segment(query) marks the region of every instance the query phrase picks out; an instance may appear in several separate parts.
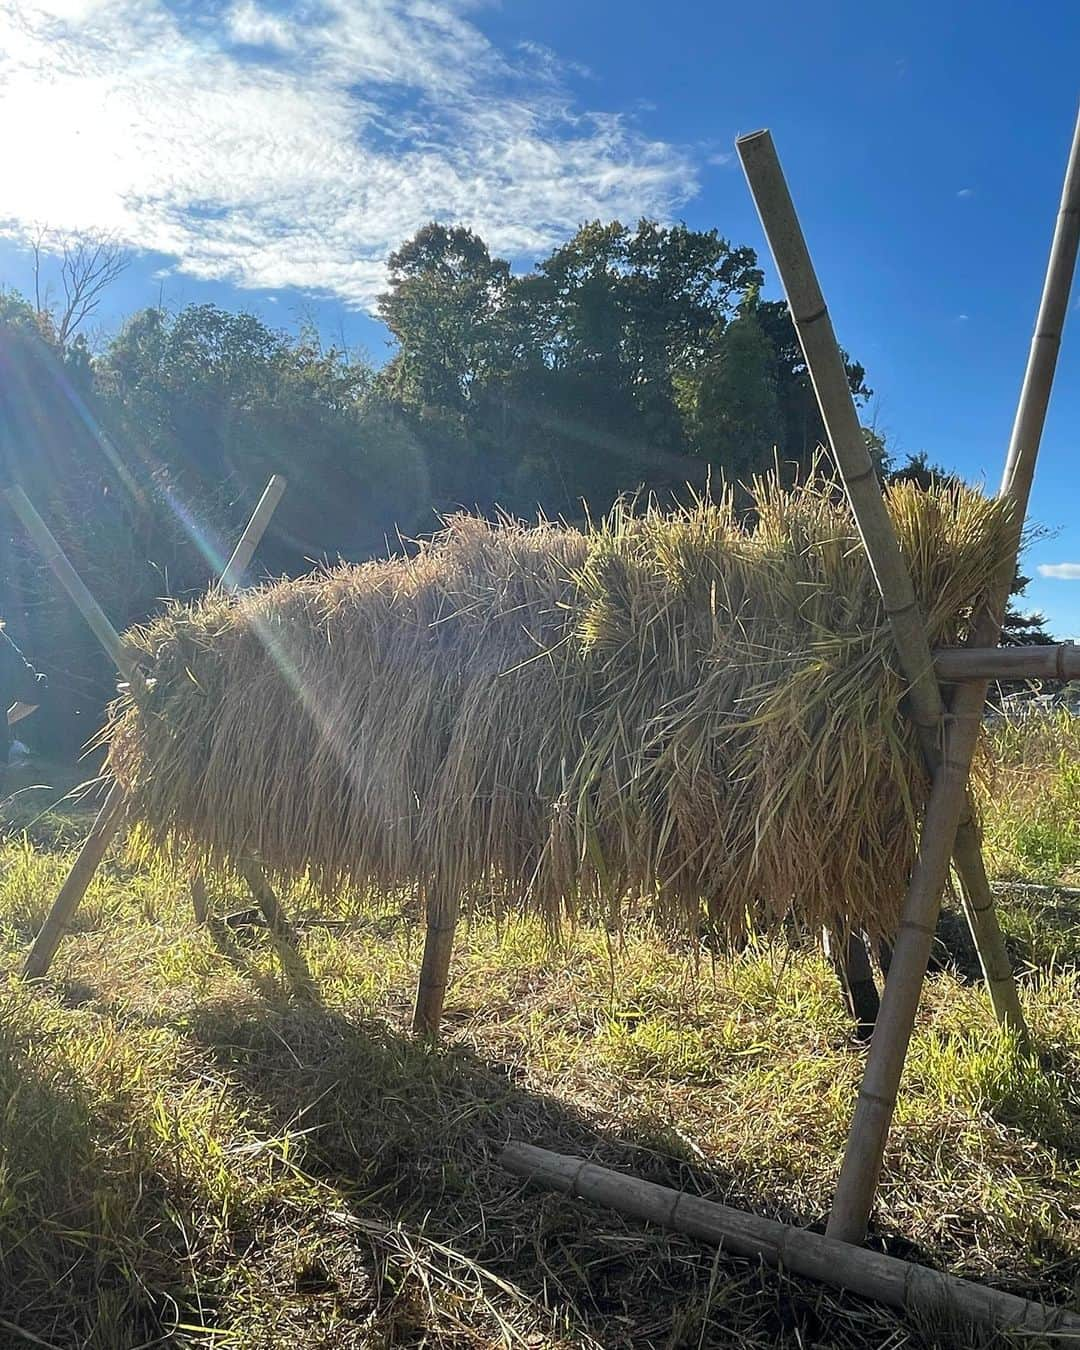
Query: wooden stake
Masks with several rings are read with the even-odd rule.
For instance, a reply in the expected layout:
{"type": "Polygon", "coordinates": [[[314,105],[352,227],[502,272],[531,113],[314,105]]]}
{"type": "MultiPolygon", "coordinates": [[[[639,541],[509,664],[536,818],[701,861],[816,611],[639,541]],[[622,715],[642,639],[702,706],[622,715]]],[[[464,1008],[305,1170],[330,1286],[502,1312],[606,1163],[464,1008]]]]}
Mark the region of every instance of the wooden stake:
{"type": "MultiPolygon", "coordinates": [[[[985,681],[959,685],[951,712],[944,759],[935,777],[880,1013],[856,1107],[828,1228],[828,1235],[850,1242],[863,1241],[879,1178],[885,1144],[920,995],[931,940],[957,829],[964,809],[967,782],[986,697],[985,681]]],[[[1068,301],[1080,237],[1080,121],[1078,117],[1042,297],[999,496],[1012,505],[1013,548],[988,586],[985,606],[973,624],[973,643],[982,647],[996,644],[1011,587],[1068,301]]]]}
{"type": "MultiPolygon", "coordinates": [[[[770,133],[764,130],[737,140],[736,146],[784,287],[838,469],[890,623],[901,668],[908,683],[907,701],[927,767],[933,774],[940,761],[944,709],[923,620],[859,421],[836,337],[770,133]]],[[[971,857],[981,851],[969,801],[965,801],[960,818],[965,844],[958,859],[965,893],[974,897],[972,936],[985,969],[1009,969],[1008,958],[982,867],[970,868],[971,857]]],[[[999,980],[989,990],[998,1019],[1012,1027],[1026,1048],[1027,1030],[1011,971],[1003,985],[999,980]]]]}
{"type": "MultiPolygon", "coordinates": [[[[91,880],[124,819],[125,794],[118,784],[114,782],[88,836],[27,956],[22,973],[27,980],[44,978],[91,880]]],[[[84,616],[96,637],[128,682],[135,700],[145,698],[147,692],[144,678],[118,634],[21,488],[12,486],[3,494],[65,589],[84,616]]],[[[275,475],[269,483],[223,575],[241,576],[285,486],[285,480],[275,475]],[[234,569],[239,554],[243,566],[234,569]],[[249,548],[246,557],[240,552],[249,548]]],[[[193,901],[197,904],[193,883],[193,901]]]]}
{"type": "Polygon", "coordinates": [[[920,1317],[950,1322],[960,1318],[996,1329],[1022,1330],[1044,1336],[1076,1336],[1080,1329],[1080,1318],[1067,1310],[1051,1308],[879,1253],[863,1249],[611,1170],[582,1159],[511,1141],[498,1158],[502,1167],[544,1188],[602,1203],[620,1212],[716,1244],[723,1250],[829,1284],[920,1317]]]}
{"type": "Polygon", "coordinates": [[[432,891],[427,900],[427,924],[421,970],[419,978],[413,1023],[413,1030],[419,1034],[437,1035],[439,1031],[448,983],[450,965],[459,910],[459,905],[456,894],[440,888],[432,891]]]}

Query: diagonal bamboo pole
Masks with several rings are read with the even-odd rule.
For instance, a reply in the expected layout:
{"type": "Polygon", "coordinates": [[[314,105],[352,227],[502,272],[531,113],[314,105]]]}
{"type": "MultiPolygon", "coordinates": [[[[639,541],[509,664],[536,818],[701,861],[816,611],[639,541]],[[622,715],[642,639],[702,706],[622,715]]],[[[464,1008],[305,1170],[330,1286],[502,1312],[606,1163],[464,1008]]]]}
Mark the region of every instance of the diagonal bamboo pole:
{"type": "MultiPolygon", "coordinates": [[[[832,1237],[857,1244],[863,1240],[877,1187],[885,1145],[916,1012],[949,859],[964,808],[966,786],[986,697],[986,681],[972,681],[959,686],[952,705],[943,760],[935,778],[904,908],[904,918],[855,1110],[827,1232],[832,1237]]],[[[1012,506],[1013,548],[988,586],[984,607],[972,625],[972,646],[992,646],[999,640],[1002,617],[1013,580],[1034,470],[1050,395],[1080,239],[1080,122],[1077,118],[1045,282],[999,495],[1012,506]]]]}
{"type": "MultiPolygon", "coordinates": [[[[836,463],[890,623],[902,672],[908,684],[907,702],[928,770],[933,774],[941,761],[941,731],[945,711],[921,614],[858,419],[838,343],[770,133],[764,130],[736,140],[736,146],[776,263],[815,390],[836,463]]],[[[1012,1028],[1026,1048],[1027,1029],[982,862],[980,845],[969,802],[965,800],[956,857],[968,921],[998,1020],[1012,1028]]]]}
{"type": "Polygon", "coordinates": [[[277,507],[287,487],[287,479],[275,473],[269,480],[231,556],[221,574],[219,585],[225,591],[234,592],[241,587],[247,569],[277,507]]]}
{"type": "MultiPolygon", "coordinates": [[[[43,979],[102,858],[123,821],[126,795],[118,783],[114,782],[68,875],[26,958],[22,975],[27,979],[43,979]]],[[[100,643],[128,681],[135,697],[146,695],[145,681],[121,638],[75,570],[24,491],[18,486],[7,489],[3,494],[53,572],[87,620],[100,643]]],[[[285,488],[285,480],[276,474],[269,483],[221,578],[236,587],[285,488]]]]}
{"type": "Polygon", "coordinates": [[[804,1276],[906,1311],[916,1317],[949,1324],[962,1320],[1000,1331],[1022,1331],[1046,1339],[1075,1341],[1080,1331],[1080,1317],[1064,1308],[1049,1307],[890,1256],[831,1240],[827,1236],[733,1209],[702,1197],[679,1191],[595,1164],[585,1158],[564,1155],[513,1140],[505,1146],[497,1161],[501,1167],[539,1187],[604,1204],[622,1213],[714,1244],[724,1251],[804,1276]]]}

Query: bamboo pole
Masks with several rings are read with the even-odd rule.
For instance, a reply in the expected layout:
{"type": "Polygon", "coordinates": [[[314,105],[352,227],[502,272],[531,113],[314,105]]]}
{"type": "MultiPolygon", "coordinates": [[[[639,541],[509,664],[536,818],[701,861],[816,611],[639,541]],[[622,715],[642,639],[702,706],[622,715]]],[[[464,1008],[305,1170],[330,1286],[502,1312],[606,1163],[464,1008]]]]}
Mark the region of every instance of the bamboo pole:
{"type": "MultiPolygon", "coordinates": [[[[944,709],[922,616],[864,438],[833,327],[770,133],[761,131],[736,140],[736,146],[783,285],[837,466],[890,623],[902,672],[908,684],[907,702],[928,770],[934,774],[940,762],[944,709]]],[[[1029,1035],[981,861],[975,867],[972,860],[981,850],[969,800],[961,812],[963,844],[957,859],[964,895],[975,898],[965,909],[998,1021],[1013,1028],[1025,1048],[1029,1035]]]]}
{"type": "Polygon", "coordinates": [[[298,935],[287,920],[276,894],[270,884],[260,864],[252,859],[246,859],[237,864],[237,870],[248,886],[271,930],[275,935],[295,948],[299,945],[298,935]]]}
{"type": "Polygon", "coordinates": [[[235,592],[242,583],[244,574],[287,487],[287,479],[275,473],[270,479],[246,527],[220,577],[219,585],[223,590],[235,592]]]}
{"type": "MultiPolygon", "coordinates": [[[[273,474],[269,481],[219,578],[219,588],[234,594],[242,584],[244,576],[265,531],[287,487],[287,481],[282,475],[273,474]]],[[[208,893],[202,875],[197,873],[192,876],[190,887],[194,918],[198,927],[207,922],[210,910],[208,893]]],[[[273,892],[258,866],[252,861],[249,865],[259,877],[259,885],[273,896],[273,892]]],[[[280,909],[274,896],[274,905],[280,909]]]]}
{"type": "Polygon", "coordinates": [[[449,978],[449,971],[459,910],[457,892],[437,886],[427,897],[425,943],[414,1011],[413,1030],[419,1034],[438,1035],[449,978]]]}
{"type": "Polygon", "coordinates": [[[892,1257],[846,1244],[812,1232],[738,1210],[565,1155],[513,1141],[505,1147],[498,1161],[506,1170],[547,1189],[605,1204],[620,1212],[715,1244],[723,1250],[829,1284],[923,1318],[939,1319],[947,1323],[960,1318],[996,1329],[1021,1330],[1045,1336],[1076,1336],[1080,1331],[1080,1317],[1064,1309],[1048,1307],[892,1257]]]}
{"type": "Polygon", "coordinates": [[[47,526],[20,486],[5,488],[3,495],[46,562],[83,616],[101,645],[122,674],[131,684],[133,693],[145,693],[141,674],[119,635],[96,600],[81,579],[47,526]]]}
{"type": "Polygon", "coordinates": [[[1065,681],[1080,677],[1080,644],[1005,647],[962,647],[937,649],[934,653],[934,665],[938,678],[946,682],[961,682],[971,680],[1009,680],[1042,679],[1065,681]]]}
{"type": "Polygon", "coordinates": [[[208,922],[210,913],[209,900],[203,876],[199,873],[194,873],[191,878],[189,886],[194,917],[197,926],[201,926],[208,922]]]}
{"type": "MultiPolygon", "coordinates": [[[[91,880],[124,819],[125,795],[119,784],[114,782],[87,838],[28,953],[22,973],[27,980],[44,978],[91,880]]],[[[86,619],[107,654],[128,681],[134,698],[143,698],[147,692],[144,679],[120,637],[21,488],[13,486],[3,493],[42,555],[86,619]]],[[[267,487],[221,579],[230,573],[238,579],[248,562],[285,486],[285,480],[275,475],[267,487]],[[263,509],[274,483],[281,485],[269,510],[263,509]],[[250,549],[240,568],[232,569],[242,546],[250,549]],[[258,529],[252,529],[258,515],[258,529]]],[[[199,897],[194,888],[197,880],[204,903],[206,894],[200,878],[193,879],[193,900],[198,918],[199,897]]]]}
{"type": "Polygon", "coordinates": [[[831,932],[826,928],[822,933],[824,953],[836,972],[848,1010],[856,1026],[856,1034],[860,1039],[869,1040],[881,1005],[866,944],[862,934],[851,930],[844,934],[831,932]]]}
{"type": "MultiPolygon", "coordinates": [[[[878,1182],[884,1149],[919,999],[930,944],[958,824],[963,812],[967,782],[986,696],[986,682],[972,681],[959,686],[953,703],[943,762],[935,777],[918,852],[903,909],[903,919],[855,1111],[827,1230],[829,1235],[851,1243],[863,1241],[878,1182]]],[[[1012,581],[1067,308],[1080,237],[1080,122],[1077,118],[1045,282],[999,495],[1012,506],[1013,548],[988,586],[984,608],[973,623],[973,646],[991,646],[997,642],[1012,581]]]]}
{"type": "Polygon", "coordinates": [[[84,843],[27,955],[22,972],[26,980],[42,979],[48,970],[64,935],[69,931],[71,920],[124,817],[126,796],[120,784],[114,781],[84,843]]]}

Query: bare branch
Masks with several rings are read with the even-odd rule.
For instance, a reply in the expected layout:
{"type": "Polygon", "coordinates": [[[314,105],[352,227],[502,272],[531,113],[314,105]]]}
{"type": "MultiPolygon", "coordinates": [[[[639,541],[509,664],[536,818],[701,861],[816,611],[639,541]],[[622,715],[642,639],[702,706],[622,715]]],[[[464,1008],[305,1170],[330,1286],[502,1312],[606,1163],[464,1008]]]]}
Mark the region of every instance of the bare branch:
{"type": "Polygon", "coordinates": [[[57,338],[60,346],[65,347],[84,323],[97,309],[105,291],[128,267],[130,259],[113,238],[106,236],[71,238],[64,241],[61,269],[61,282],[64,293],[64,304],[57,328],[57,338]]]}
{"type": "Polygon", "coordinates": [[[41,285],[41,256],[42,250],[49,233],[48,224],[39,223],[36,227],[36,232],[31,241],[34,262],[33,267],[35,308],[39,315],[43,313],[49,302],[49,294],[47,285],[43,296],[41,285]]]}

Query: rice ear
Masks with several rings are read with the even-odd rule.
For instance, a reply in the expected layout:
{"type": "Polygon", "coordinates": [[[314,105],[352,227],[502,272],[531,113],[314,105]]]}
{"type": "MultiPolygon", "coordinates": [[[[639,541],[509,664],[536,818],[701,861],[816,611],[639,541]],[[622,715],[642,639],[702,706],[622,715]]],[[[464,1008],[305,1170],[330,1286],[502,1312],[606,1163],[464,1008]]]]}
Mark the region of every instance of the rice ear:
{"type": "MultiPolygon", "coordinates": [[[[901,708],[904,689],[872,576],[842,492],[819,472],[789,487],[774,472],[755,481],[751,511],[739,519],[727,486],[674,512],[624,503],[583,533],[560,524],[455,516],[411,557],[340,567],[229,598],[215,593],[127,635],[145,653],[156,682],[148,710],[118,704],[108,727],[110,767],[128,790],[145,840],[205,867],[227,867],[239,854],[256,853],[271,870],[330,894],[341,887],[456,895],[462,902],[533,907],[551,921],[592,913],[611,922],[644,899],[664,917],[735,940],[793,916],[809,929],[857,926],[874,935],[893,931],[928,787],[920,756],[901,708]]],[[[1010,539],[1002,507],[966,487],[901,484],[888,490],[888,505],[935,645],[957,642],[1010,539]]]]}

